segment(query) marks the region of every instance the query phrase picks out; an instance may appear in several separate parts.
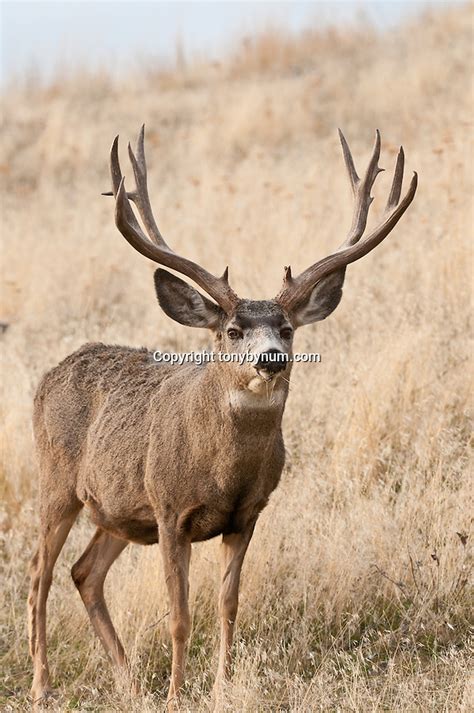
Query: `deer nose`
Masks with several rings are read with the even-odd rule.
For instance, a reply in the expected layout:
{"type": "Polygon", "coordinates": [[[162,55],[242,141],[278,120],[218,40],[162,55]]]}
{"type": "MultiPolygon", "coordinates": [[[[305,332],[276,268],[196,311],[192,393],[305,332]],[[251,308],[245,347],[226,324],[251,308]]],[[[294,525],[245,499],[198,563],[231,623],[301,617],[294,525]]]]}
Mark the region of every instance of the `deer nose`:
{"type": "Polygon", "coordinates": [[[261,369],[273,373],[277,373],[285,369],[288,358],[288,355],[277,349],[271,349],[261,353],[255,367],[257,370],[261,369]]]}

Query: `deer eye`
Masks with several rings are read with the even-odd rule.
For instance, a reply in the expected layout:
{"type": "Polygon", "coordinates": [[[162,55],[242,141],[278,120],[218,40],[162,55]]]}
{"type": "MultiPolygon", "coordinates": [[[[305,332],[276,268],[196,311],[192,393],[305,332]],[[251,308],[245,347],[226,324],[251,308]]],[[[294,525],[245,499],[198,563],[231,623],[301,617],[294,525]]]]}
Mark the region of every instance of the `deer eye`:
{"type": "Polygon", "coordinates": [[[283,339],[288,340],[292,337],[293,331],[292,329],[288,327],[289,328],[284,328],[280,331],[280,335],[283,339]]]}
{"type": "Polygon", "coordinates": [[[237,329],[232,328],[227,330],[227,335],[228,335],[230,339],[235,340],[242,338],[243,335],[241,331],[237,329]]]}

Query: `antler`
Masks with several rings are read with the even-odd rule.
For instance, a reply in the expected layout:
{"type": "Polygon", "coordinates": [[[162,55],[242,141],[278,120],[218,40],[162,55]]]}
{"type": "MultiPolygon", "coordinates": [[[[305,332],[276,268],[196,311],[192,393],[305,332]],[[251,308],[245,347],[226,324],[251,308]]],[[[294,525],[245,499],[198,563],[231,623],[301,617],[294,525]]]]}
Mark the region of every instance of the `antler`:
{"type": "Polygon", "coordinates": [[[402,146],[398,154],[390,193],[381,223],[371,233],[361,240],[366,227],[368,212],[373,199],[370,194],[377,175],[383,170],[378,165],[381,144],[379,131],[377,130],[372,155],[364,177],[362,181],[357,174],[349,147],[340,129],[339,134],[346,166],[355,200],[352,224],[346,239],[337,251],[313,264],[296,277],[292,277],[291,268],[287,267],[282,288],[275,299],[289,312],[303,302],[317,283],[323,278],[336,271],[341,270],[341,286],[344,279],[345,267],[368,253],[387,237],[413,200],[417,187],[417,173],[414,172],[408,191],[400,203],[404,166],[404,154],[402,146]]]}
{"type": "Polygon", "coordinates": [[[118,156],[118,135],[114,140],[110,155],[110,168],[113,191],[102,194],[116,197],[115,217],[116,226],[128,242],[141,254],[158,263],[187,276],[208,293],[229,315],[240,300],[228,284],[228,267],[221,277],[216,277],[197,264],[177,254],[167,245],[158,228],[152,210],[147,189],[147,172],[144,148],[144,124],[138,137],[136,155],[135,156],[129,143],[128,151],[134,174],[137,189],[131,192],[126,192],[118,156]],[[130,200],[135,203],[149,237],[145,235],[135,216],[130,200]]]}

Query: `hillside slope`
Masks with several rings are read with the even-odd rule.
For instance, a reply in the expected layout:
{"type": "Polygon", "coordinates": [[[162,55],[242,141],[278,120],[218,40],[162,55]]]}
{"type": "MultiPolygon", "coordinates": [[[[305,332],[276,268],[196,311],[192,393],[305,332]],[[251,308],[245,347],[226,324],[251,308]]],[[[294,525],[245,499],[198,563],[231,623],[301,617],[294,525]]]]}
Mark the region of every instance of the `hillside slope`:
{"type": "MultiPolygon", "coordinates": [[[[298,271],[339,244],[349,226],[352,202],[335,129],[343,128],[361,169],[368,157],[375,127],[382,131],[382,166],[390,170],[400,142],[407,155],[407,175],[416,168],[421,181],[415,202],[387,242],[348,271],[342,304],[329,320],[299,332],[295,349],[320,352],[323,362],[295,367],[284,424],[288,457],[282,482],[261,518],[244,567],[233,685],[229,688],[229,711],[447,711],[472,710],[468,689],[473,500],[469,469],[469,360],[472,209],[472,87],[471,6],[431,14],[381,36],[366,28],[309,32],[295,39],[275,30],[238,45],[221,64],[196,63],[172,72],[145,65],[119,80],[98,73],[60,77],[47,88],[27,84],[7,90],[2,125],[2,320],[11,325],[1,338],[3,427],[0,479],[3,500],[1,576],[2,684],[1,707],[26,711],[30,677],[25,620],[28,559],[35,545],[37,479],[30,423],[32,397],[41,374],[87,340],[188,351],[206,345],[208,336],[173,323],[157,308],[152,281],[153,265],[130,249],[114,227],[112,201],[99,195],[109,187],[108,152],[113,136],[120,132],[123,166],[128,142],[146,121],[150,191],[162,231],[173,247],[218,273],[229,264],[232,284],[241,295],[269,298],[279,290],[284,264],[298,271]]],[[[49,603],[50,665],[63,697],[63,709],[149,711],[162,703],[170,664],[166,595],[157,548],[129,547],[108,576],[107,595],[113,617],[147,693],[132,699],[118,689],[68,573],[90,538],[92,526],[83,517],[72,533],[59,561],[49,603]]],[[[193,625],[184,710],[206,711],[216,664],[218,541],[193,547],[191,594],[193,625]]],[[[378,181],[372,219],[381,213],[389,183],[384,173],[378,181]]]]}

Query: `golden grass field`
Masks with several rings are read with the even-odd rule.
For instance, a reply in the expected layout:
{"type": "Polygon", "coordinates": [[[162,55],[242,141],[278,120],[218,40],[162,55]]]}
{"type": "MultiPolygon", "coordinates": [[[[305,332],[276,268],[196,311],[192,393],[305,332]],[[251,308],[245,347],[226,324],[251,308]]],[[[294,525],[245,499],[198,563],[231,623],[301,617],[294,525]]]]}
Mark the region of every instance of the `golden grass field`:
{"type": "MultiPolygon", "coordinates": [[[[217,274],[229,263],[232,284],[241,295],[268,299],[279,290],[284,264],[299,271],[341,243],[349,226],[352,204],[336,130],[342,127],[361,171],[370,152],[375,127],[382,132],[382,167],[391,168],[400,142],[407,155],[407,178],[415,168],[421,180],[414,203],[385,244],[348,270],[342,304],[328,321],[299,330],[294,350],[322,353],[322,363],[295,366],[284,422],[287,462],[281,483],[259,521],[244,565],[229,711],[473,711],[471,668],[473,651],[472,526],[474,499],[469,460],[470,296],[472,272],[472,63],[471,6],[462,6],[429,14],[380,36],[367,27],[306,33],[295,39],[274,29],[234,47],[220,64],[197,61],[168,72],[141,64],[119,79],[97,72],[60,76],[46,87],[26,82],[5,92],[2,133],[2,320],[11,325],[0,339],[2,357],[1,540],[1,710],[27,711],[31,675],[25,618],[29,558],[35,547],[37,524],[37,475],[31,429],[32,399],[41,374],[88,340],[182,351],[206,346],[208,334],[172,323],[157,307],[152,280],[154,265],[134,252],[114,227],[112,201],[99,195],[109,188],[108,153],[114,134],[120,133],[124,168],[126,143],[146,121],[150,190],[161,229],[173,246],[217,274]]],[[[49,601],[49,659],[54,680],[61,693],[57,710],[134,711],[163,710],[170,664],[166,593],[157,547],[129,546],[111,571],[106,585],[111,614],[146,693],[132,698],[117,683],[70,577],[70,567],[88,543],[93,526],[81,515],[58,561],[49,601]]],[[[216,541],[193,546],[190,602],[193,622],[182,711],[208,711],[217,658],[217,594],[219,571],[216,541]]],[[[389,170],[378,179],[372,219],[380,212],[389,187],[389,170]]]]}

